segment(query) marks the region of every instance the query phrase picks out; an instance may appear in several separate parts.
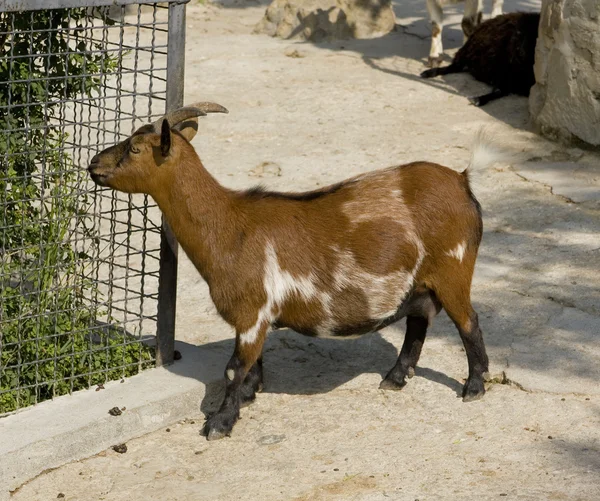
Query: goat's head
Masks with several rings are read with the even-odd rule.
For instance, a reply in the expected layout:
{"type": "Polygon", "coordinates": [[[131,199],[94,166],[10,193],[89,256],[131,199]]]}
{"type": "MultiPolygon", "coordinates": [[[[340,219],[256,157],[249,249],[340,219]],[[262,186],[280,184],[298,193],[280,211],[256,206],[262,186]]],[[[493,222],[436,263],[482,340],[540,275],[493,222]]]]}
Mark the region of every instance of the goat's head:
{"type": "Polygon", "coordinates": [[[131,193],[151,193],[153,185],[161,182],[162,174],[178,165],[186,151],[191,147],[189,143],[197,132],[199,116],[204,116],[208,113],[219,112],[228,113],[225,108],[217,104],[203,102],[184,107],[169,113],[152,124],[143,125],[130,137],[118,144],[108,148],[93,157],[88,170],[94,182],[101,186],[107,186],[120,191],[131,193]]]}

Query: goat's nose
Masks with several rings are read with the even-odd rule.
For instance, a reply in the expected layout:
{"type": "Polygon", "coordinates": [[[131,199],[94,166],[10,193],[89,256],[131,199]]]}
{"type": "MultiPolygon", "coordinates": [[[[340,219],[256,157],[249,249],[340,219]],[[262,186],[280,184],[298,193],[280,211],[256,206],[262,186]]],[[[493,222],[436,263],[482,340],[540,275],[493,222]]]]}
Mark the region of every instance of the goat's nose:
{"type": "Polygon", "coordinates": [[[99,166],[99,156],[97,153],[91,160],[88,169],[88,171],[90,171],[99,166]]]}

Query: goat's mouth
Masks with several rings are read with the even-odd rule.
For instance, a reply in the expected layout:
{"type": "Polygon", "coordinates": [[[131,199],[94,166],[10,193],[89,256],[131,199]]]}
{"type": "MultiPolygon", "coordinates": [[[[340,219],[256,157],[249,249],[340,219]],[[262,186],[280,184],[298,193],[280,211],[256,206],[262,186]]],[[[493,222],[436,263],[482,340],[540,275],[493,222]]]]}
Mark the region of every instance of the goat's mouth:
{"type": "Polygon", "coordinates": [[[107,182],[106,182],[108,178],[107,174],[97,172],[96,170],[98,166],[94,164],[93,164],[88,167],[88,171],[92,179],[97,185],[105,187],[108,186],[107,182]]]}
{"type": "Polygon", "coordinates": [[[91,177],[94,182],[98,185],[104,187],[108,186],[106,182],[106,176],[101,174],[97,174],[91,173],[91,177]]]}

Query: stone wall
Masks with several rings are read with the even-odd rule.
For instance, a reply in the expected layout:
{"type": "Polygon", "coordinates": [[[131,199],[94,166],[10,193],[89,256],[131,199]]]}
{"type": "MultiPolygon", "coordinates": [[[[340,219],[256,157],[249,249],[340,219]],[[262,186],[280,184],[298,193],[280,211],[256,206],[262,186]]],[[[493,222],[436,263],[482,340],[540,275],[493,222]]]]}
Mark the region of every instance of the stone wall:
{"type": "Polygon", "coordinates": [[[535,67],[536,85],[532,88],[529,101],[531,113],[535,124],[543,134],[565,140],[579,140],[595,146],[600,145],[600,0],[542,0],[542,11],[536,53],[535,67]]]}

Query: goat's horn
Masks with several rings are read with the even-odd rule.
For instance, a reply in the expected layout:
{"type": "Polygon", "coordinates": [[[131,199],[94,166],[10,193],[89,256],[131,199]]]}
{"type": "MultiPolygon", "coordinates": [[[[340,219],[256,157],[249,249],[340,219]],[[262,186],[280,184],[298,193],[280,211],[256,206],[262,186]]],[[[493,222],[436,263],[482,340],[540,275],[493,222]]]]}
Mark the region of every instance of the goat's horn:
{"type": "Polygon", "coordinates": [[[206,115],[206,113],[200,109],[193,107],[182,107],[167,114],[159,119],[153,124],[155,132],[160,133],[162,125],[162,121],[166,119],[171,127],[179,123],[188,119],[206,115]]]}
{"type": "Polygon", "coordinates": [[[206,113],[228,113],[228,110],[224,107],[216,103],[208,102],[200,102],[189,105],[189,107],[198,109],[206,113]]]}
{"type": "Polygon", "coordinates": [[[169,113],[162,117],[153,124],[156,132],[160,132],[163,120],[166,119],[171,127],[186,120],[200,116],[205,116],[209,113],[213,113],[217,112],[228,113],[228,110],[222,106],[215,103],[205,102],[199,102],[180,108],[169,113]]]}

